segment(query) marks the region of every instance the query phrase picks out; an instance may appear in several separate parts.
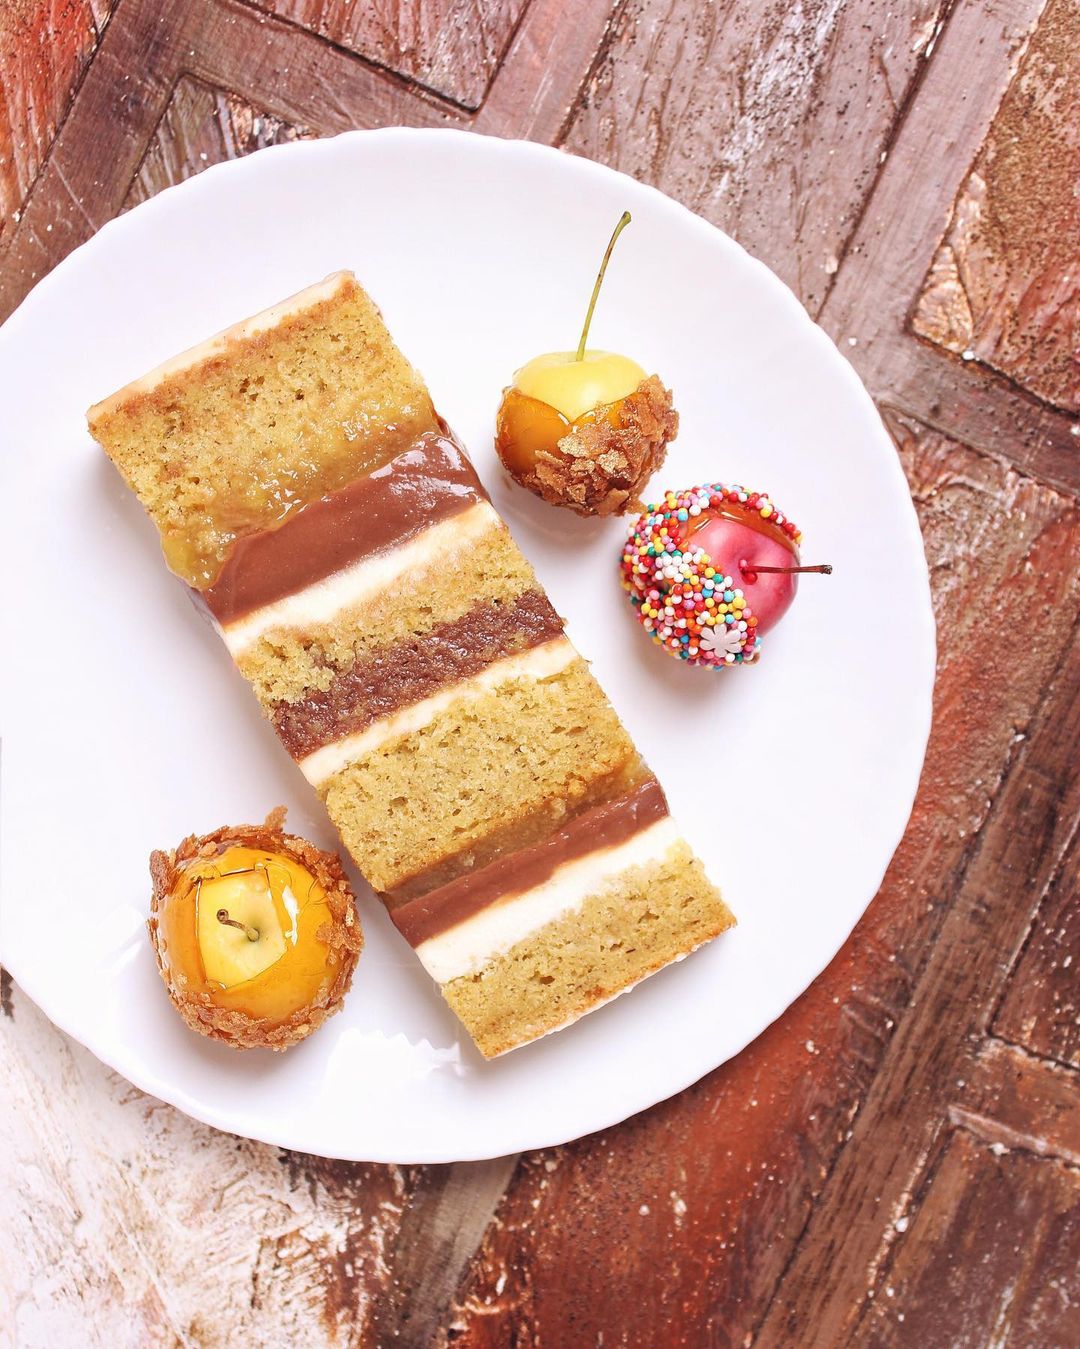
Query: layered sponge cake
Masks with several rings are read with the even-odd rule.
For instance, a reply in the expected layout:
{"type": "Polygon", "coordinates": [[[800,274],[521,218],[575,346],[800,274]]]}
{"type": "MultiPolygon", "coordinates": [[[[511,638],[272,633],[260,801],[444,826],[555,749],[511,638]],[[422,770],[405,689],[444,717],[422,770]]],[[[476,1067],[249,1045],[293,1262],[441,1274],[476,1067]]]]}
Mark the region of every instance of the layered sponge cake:
{"type": "Polygon", "coordinates": [[[454,438],[436,413],[423,382],[395,346],[375,306],[350,273],[339,273],[158,368],[91,409],[89,426],[158,525],[169,565],[198,593],[288,752],[320,795],[346,847],[484,1055],[494,1056],[567,1024],[725,930],[734,920],[670,818],[662,790],[642,760],[454,438]]]}

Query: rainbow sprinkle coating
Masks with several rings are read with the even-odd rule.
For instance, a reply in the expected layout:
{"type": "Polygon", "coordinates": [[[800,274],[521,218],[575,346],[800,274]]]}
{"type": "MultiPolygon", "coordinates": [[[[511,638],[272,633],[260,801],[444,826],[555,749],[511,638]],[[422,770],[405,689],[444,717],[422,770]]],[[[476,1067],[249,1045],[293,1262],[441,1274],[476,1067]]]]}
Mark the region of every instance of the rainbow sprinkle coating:
{"type": "Polygon", "coordinates": [[[666,494],[661,502],[650,505],[630,524],[621,564],[622,583],[646,632],[671,655],[690,664],[717,669],[755,661],[762,641],[755,631],[758,622],[743,591],[731,577],[719,574],[702,548],[681,549],[679,538],[684,522],[725,505],[762,516],[797,546],[802,536],[794,524],[780,513],[767,495],[748,491],[739,485],[715,483],[666,494]]]}

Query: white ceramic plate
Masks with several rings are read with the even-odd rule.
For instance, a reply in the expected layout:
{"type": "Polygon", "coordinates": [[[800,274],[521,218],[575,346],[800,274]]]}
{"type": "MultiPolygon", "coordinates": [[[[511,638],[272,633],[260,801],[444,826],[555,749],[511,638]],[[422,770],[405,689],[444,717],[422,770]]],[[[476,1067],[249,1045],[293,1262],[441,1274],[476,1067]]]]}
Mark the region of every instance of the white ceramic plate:
{"type": "Polygon", "coordinates": [[[434,1162],[492,1156],[557,1143],[611,1124],[678,1091],[738,1052],[788,1006],[832,958],[875,893],[910,813],[929,729],[934,657],[933,623],[919,529],[895,452],[855,374],[783,285],[726,236],[662,195],[606,168],[538,146],[449,132],[388,129],[275,148],[208,171],[110,223],[43,281],[0,333],[5,485],[2,962],[56,1023],[138,1086],[218,1128],[307,1152],[348,1159],[434,1162]],[[86,406],[178,350],[342,267],[355,269],[468,447],[495,500],[669,794],[673,810],[739,918],[738,929],[570,1029],[485,1065],[366,888],[360,901],[368,942],[343,1013],[289,1054],[236,1053],[188,1032],[167,1002],[146,937],[149,849],[288,803],[291,827],[333,847],[334,837],[318,801],[279,746],[224,650],[162,563],[154,531],[84,427],[86,406]],[[808,579],[756,668],[718,674],[684,668],[645,641],[615,578],[623,525],[579,520],[542,505],[503,478],[491,447],[497,395],[515,368],[536,352],[573,346],[601,249],[624,207],[635,217],[618,247],[592,332],[593,345],[627,351],[673,386],[683,422],[657,488],[725,478],[768,491],[805,531],[804,555],[836,565],[832,580],[808,579]]]}

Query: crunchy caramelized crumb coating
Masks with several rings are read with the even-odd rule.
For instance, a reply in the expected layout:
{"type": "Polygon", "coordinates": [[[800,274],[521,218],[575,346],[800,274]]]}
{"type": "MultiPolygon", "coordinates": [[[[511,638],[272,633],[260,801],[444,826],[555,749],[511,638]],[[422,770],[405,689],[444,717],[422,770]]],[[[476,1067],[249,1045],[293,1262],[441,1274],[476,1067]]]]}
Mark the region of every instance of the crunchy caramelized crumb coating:
{"type": "Polygon", "coordinates": [[[263,825],[226,826],[201,837],[189,835],[172,851],[153,850],[149,861],[152,884],[151,911],[147,925],[161,975],[169,995],[186,1024],[195,1031],[238,1048],[266,1047],[281,1052],[309,1035],[342,1007],[364,941],[352,890],[337,856],[322,850],[301,837],[283,833],[286,810],[280,806],[270,813],[263,825]],[[322,923],[315,934],[318,940],[337,952],[339,960],[333,981],[323,997],[274,1024],[243,1012],[217,1006],[208,992],[184,986],[184,981],[173,977],[160,940],[159,925],[163,908],[189,864],[203,858],[210,858],[235,845],[285,855],[306,869],[325,891],[331,921],[322,923]]]}
{"type": "Polygon", "coordinates": [[[636,390],[620,401],[616,426],[609,418],[577,422],[552,451],[538,450],[529,472],[512,474],[518,482],[551,504],[567,507],[580,515],[614,515],[643,509],[640,496],[648,481],[663,464],[668,444],[678,435],[678,415],[673,406],[671,393],[655,374],[642,381],[636,390]]]}

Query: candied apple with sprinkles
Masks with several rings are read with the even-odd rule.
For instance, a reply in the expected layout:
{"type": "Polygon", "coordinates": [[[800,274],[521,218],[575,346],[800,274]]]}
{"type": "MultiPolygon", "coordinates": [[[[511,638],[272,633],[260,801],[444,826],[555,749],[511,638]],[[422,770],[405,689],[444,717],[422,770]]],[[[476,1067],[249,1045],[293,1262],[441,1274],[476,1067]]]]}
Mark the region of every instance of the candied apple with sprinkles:
{"type": "Polygon", "coordinates": [[[748,491],[739,485],[716,483],[667,494],[632,522],[622,556],[621,579],[645,631],[672,656],[689,664],[717,669],[752,663],[759,658],[762,636],[783,617],[795,596],[800,573],[829,574],[830,565],[802,566],[799,560],[800,531],[765,494],[748,491]]]}

